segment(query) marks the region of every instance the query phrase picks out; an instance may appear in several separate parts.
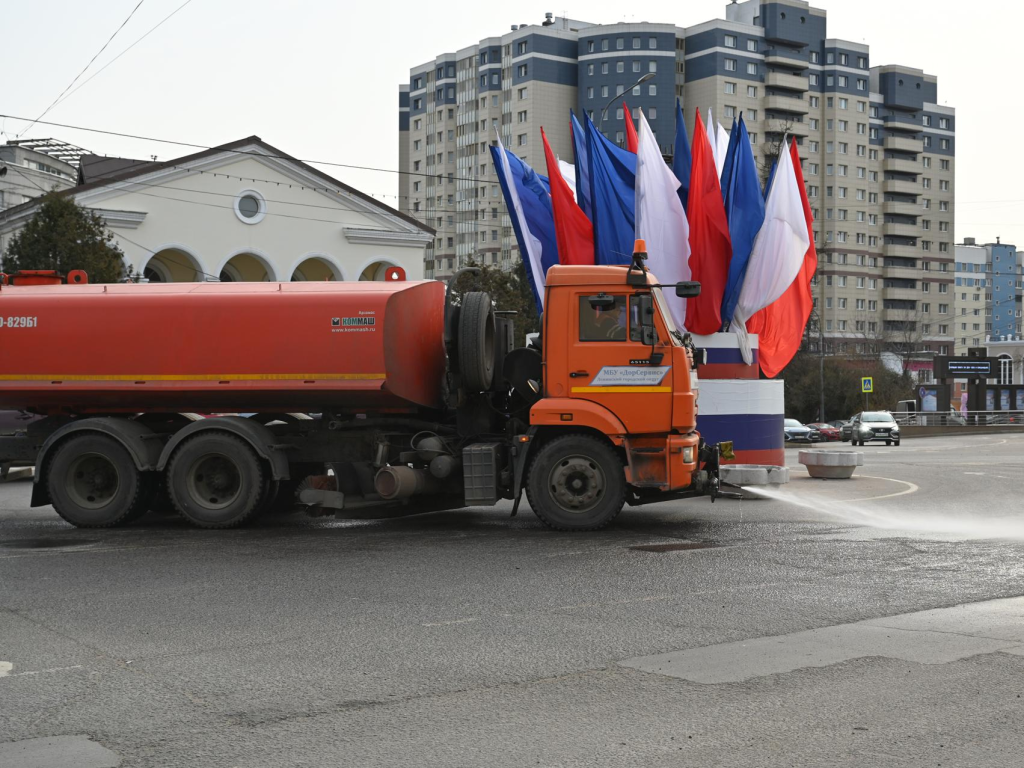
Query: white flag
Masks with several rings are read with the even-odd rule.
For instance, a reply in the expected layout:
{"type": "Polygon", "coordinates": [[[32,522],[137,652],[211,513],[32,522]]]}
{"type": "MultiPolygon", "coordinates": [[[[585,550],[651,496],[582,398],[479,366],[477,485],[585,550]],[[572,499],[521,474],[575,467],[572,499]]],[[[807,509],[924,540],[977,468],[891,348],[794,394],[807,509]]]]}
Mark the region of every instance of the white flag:
{"type": "Polygon", "coordinates": [[[558,162],[559,170],[561,175],[571,190],[574,200],[577,200],[575,168],[573,164],[568,163],[559,159],[558,162]]]}
{"type": "Polygon", "coordinates": [[[800,189],[796,177],[788,142],[784,141],[775,176],[766,202],[764,222],[754,242],[731,326],[736,334],[744,361],[749,365],[753,361],[746,329],[746,321],[758,311],[780,298],[798,276],[810,243],[800,189]]]}
{"type": "MultiPolygon", "coordinates": [[[[706,134],[711,148],[712,156],[715,160],[716,168],[721,168],[718,158],[719,154],[717,144],[717,133],[712,113],[712,109],[709,107],[707,117],[706,134]]],[[[719,179],[721,176],[721,172],[719,169],[719,179]]]]}
{"type": "MultiPolygon", "coordinates": [[[[641,109],[635,188],[636,236],[646,241],[649,267],[662,285],[690,280],[691,275],[688,261],[690,254],[688,220],[677,192],[680,182],[665,162],[654,135],[641,109]]],[[[677,328],[684,328],[685,300],[676,296],[671,288],[663,293],[677,328]]]]}
{"type": "Polygon", "coordinates": [[[728,152],[729,142],[729,133],[725,131],[720,121],[717,125],[717,135],[716,144],[718,151],[715,156],[716,162],[716,168],[719,179],[721,179],[728,152]]]}

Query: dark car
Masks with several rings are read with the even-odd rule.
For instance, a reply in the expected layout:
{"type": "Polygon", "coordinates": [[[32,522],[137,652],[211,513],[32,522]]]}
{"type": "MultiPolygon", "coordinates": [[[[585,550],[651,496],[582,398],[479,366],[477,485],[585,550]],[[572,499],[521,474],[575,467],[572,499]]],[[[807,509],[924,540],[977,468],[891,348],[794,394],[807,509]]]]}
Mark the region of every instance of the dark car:
{"type": "Polygon", "coordinates": [[[840,430],[828,423],[811,423],[806,426],[812,429],[816,430],[820,433],[822,441],[831,442],[840,440],[840,430]]]}
{"type": "Polygon", "coordinates": [[[820,433],[816,430],[802,424],[797,419],[784,419],[784,437],[786,442],[818,442],[821,438],[820,433]]]}
{"type": "Polygon", "coordinates": [[[900,445],[900,428],[890,412],[862,412],[853,417],[848,425],[849,431],[849,438],[845,437],[848,428],[843,429],[844,439],[848,439],[855,445],[862,445],[871,441],[883,441],[888,445],[900,445]]]}

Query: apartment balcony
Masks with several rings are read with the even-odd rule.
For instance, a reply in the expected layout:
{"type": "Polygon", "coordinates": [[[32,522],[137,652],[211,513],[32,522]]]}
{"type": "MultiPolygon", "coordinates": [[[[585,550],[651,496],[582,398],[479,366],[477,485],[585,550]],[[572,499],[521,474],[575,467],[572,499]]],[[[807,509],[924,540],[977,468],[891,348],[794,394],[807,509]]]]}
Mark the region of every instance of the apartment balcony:
{"type": "Polygon", "coordinates": [[[923,171],[920,163],[916,161],[892,158],[885,158],[883,161],[883,170],[889,172],[895,172],[911,174],[919,174],[923,171]]]}
{"type": "Polygon", "coordinates": [[[887,201],[882,204],[883,213],[887,214],[918,217],[922,215],[924,210],[919,204],[915,203],[887,201]]]}
{"type": "Polygon", "coordinates": [[[883,287],[883,295],[884,299],[895,300],[909,300],[916,301],[921,299],[923,294],[918,287],[910,288],[897,288],[883,287]]]}
{"type": "Polygon", "coordinates": [[[766,86],[794,91],[804,92],[808,91],[808,78],[805,76],[779,72],[768,72],[765,82],[766,86]]]}
{"type": "Polygon", "coordinates": [[[888,136],[884,138],[884,149],[895,151],[919,153],[923,152],[924,147],[922,140],[903,136],[888,136]]]}
{"type": "Polygon", "coordinates": [[[887,266],[883,268],[883,277],[890,279],[919,280],[923,271],[918,268],[901,266],[902,267],[887,266]]]}
{"type": "Polygon", "coordinates": [[[913,118],[909,115],[896,114],[883,117],[884,126],[886,130],[913,133],[920,133],[922,129],[920,121],[913,118]]]}
{"type": "Polygon", "coordinates": [[[808,103],[802,99],[792,97],[776,95],[771,95],[766,98],[765,108],[769,111],[786,112],[800,114],[808,114],[808,103]]]}
{"type": "Polygon", "coordinates": [[[808,63],[806,58],[797,53],[788,53],[783,51],[771,50],[766,55],[764,60],[766,65],[770,67],[781,67],[796,70],[805,71],[808,67],[808,63]]]}
{"type": "Polygon", "coordinates": [[[921,187],[916,181],[890,180],[885,180],[883,183],[883,192],[892,194],[921,195],[921,187]]]}
{"type": "Polygon", "coordinates": [[[885,222],[882,226],[884,236],[912,237],[916,238],[921,236],[921,229],[915,224],[885,222]]]}
{"type": "Polygon", "coordinates": [[[917,245],[909,245],[883,244],[883,252],[885,256],[889,256],[895,258],[908,258],[919,259],[922,254],[917,245]]]}

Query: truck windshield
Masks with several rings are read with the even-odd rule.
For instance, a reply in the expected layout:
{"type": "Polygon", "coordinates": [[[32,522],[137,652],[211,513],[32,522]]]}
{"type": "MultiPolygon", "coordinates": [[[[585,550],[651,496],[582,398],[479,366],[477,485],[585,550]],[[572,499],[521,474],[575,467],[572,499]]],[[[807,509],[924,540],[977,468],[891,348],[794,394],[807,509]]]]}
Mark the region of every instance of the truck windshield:
{"type": "Polygon", "coordinates": [[[671,342],[674,346],[682,346],[682,337],[675,325],[670,311],[663,295],[661,288],[655,287],[652,291],[653,296],[664,321],[668,329],[671,342]]]}

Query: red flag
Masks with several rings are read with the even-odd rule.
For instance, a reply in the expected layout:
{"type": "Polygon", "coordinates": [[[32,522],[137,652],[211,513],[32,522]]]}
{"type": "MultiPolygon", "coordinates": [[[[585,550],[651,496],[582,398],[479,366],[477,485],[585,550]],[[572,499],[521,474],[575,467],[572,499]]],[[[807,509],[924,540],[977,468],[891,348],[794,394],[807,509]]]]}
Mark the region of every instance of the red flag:
{"type": "Polygon", "coordinates": [[[629,108],[624,100],[623,104],[626,139],[626,148],[634,154],[638,152],[639,142],[638,135],[629,108]]]}
{"type": "Polygon", "coordinates": [[[549,145],[543,127],[541,131],[549,179],[559,260],[559,264],[590,265],[594,264],[594,243],[592,223],[577,204],[569,186],[562,176],[557,160],[549,145]]]}
{"type": "Polygon", "coordinates": [[[780,298],[753,317],[747,324],[748,331],[759,332],[759,365],[766,376],[774,377],[784,369],[792,359],[799,348],[813,304],[810,284],[816,270],[817,262],[813,228],[813,217],[807,196],[797,146],[794,139],[790,146],[794,170],[800,190],[810,245],[804,256],[803,265],[795,280],[780,298]],[[753,326],[761,326],[758,331],[753,326]]]}
{"type": "Polygon", "coordinates": [[[689,237],[691,252],[689,262],[692,279],[701,283],[701,295],[687,301],[685,328],[690,332],[704,335],[717,332],[722,328],[721,306],[726,286],[732,250],[728,224],[716,165],[707,134],[697,110],[692,151],[690,188],[688,201],[689,237]]]}

